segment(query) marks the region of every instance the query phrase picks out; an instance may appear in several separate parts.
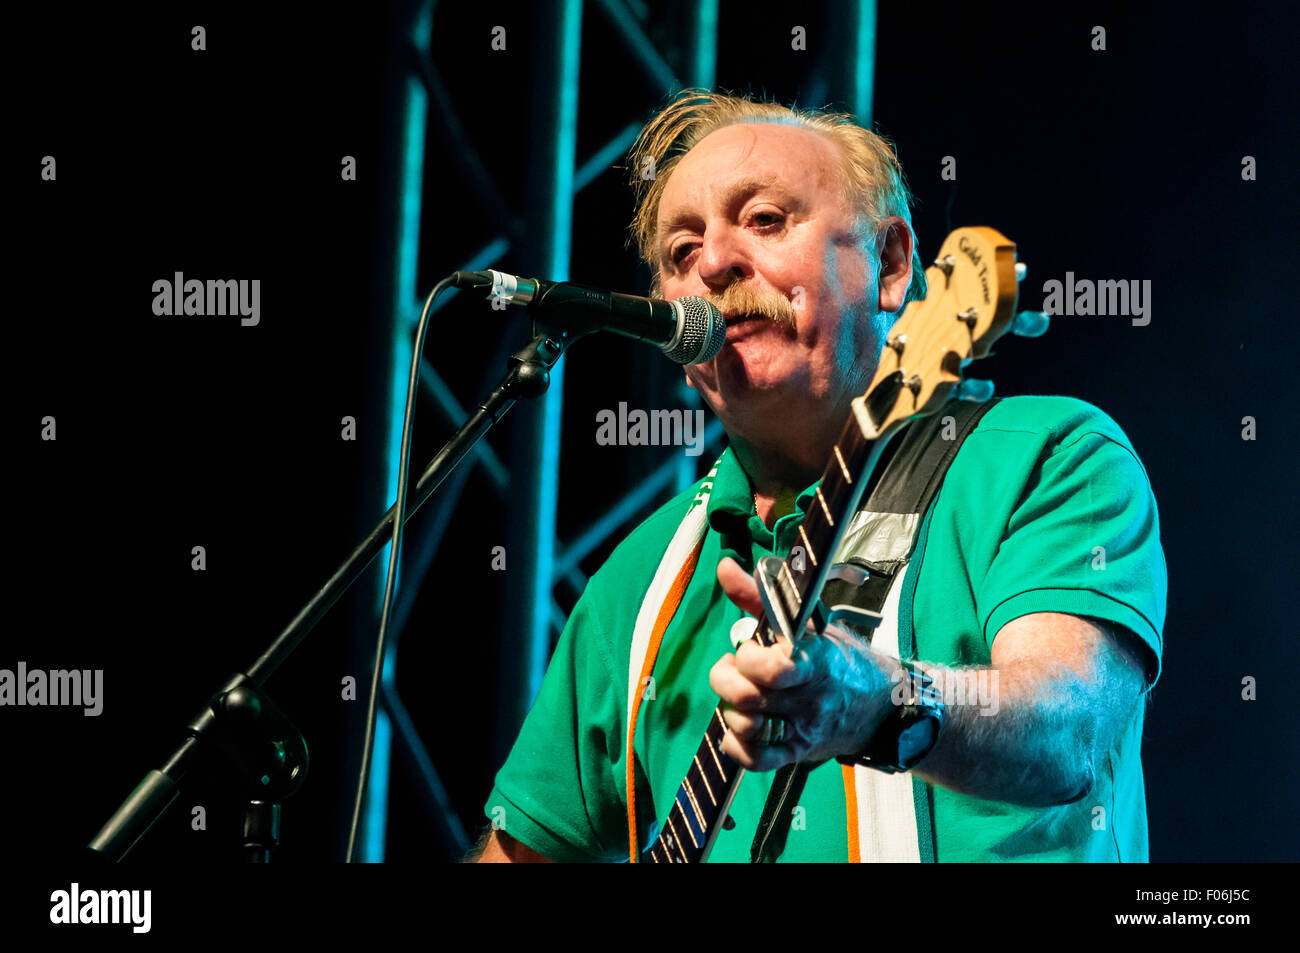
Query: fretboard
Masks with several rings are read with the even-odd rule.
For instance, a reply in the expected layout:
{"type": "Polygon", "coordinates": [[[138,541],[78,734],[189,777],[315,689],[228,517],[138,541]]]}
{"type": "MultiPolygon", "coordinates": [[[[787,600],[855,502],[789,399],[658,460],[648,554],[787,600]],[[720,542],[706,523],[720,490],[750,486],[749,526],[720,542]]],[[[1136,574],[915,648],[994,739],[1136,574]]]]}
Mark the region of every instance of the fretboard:
{"type": "MultiPolygon", "coordinates": [[[[798,529],[798,536],[776,579],[774,608],[788,620],[788,631],[801,634],[818,606],[832,558],[842,541],[846,526],[862,502],[865,489],[887,444],[897,427],[869,439],[855,415],[850,415],[819,481],[814,497],[798,529]]],[[[657,839],[641,856],[644,861],[684,863],[704,862],[723,827],[744,769],[720,750],[726,730],[721,705],[716,709],[657,839]]],[[[901,374],[880,382],[867,399],[866,410],[873,420],[884,416],[871,412],[879,403],[894,402],[902,385],[901,374]]],[[[759,619],[753,638],[765,647],[776,644],[782,633],[766,617],[759,619]]]]}

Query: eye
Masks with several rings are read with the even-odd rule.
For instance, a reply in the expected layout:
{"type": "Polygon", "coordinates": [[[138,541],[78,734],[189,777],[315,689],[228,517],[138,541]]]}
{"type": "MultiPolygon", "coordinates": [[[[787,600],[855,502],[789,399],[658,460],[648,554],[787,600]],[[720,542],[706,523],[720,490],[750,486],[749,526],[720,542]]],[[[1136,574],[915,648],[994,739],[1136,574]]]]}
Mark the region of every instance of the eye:
{"type": "MultiPolygon", "coordinates": [[[[778,228],[784,224],[784,213],[773,211],[760,211],[751,214],[749,220],[751,224],[761,232],[768,233],[778,228]]],[[[674,266],[680,266],[693,248],[694,244],[690,242],[683,242],[670,250],[669,259],[674,266]]]]}

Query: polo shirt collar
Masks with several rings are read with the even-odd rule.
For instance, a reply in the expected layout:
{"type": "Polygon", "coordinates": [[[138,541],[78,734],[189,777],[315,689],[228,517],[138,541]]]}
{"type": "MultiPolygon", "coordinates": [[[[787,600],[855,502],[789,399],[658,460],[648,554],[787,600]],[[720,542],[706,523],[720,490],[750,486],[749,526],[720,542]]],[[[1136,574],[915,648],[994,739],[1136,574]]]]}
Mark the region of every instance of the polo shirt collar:
{"type": "Polygon", "coordinates": [[[783,531],[788,525],[790,534],[805,515],[815,493],[819,480],[807,487],[796,499],[796,510],[778,520],[773,530],[769,530],[756,513],[751,480],[739,461],[730,445],[720,457],[706,511],[709,526],[722,536],[723,555],[733,555],[742,562],[749,562],[754,545],[768,552],[776,552],[778,537],[786,535],[783,531]]]}

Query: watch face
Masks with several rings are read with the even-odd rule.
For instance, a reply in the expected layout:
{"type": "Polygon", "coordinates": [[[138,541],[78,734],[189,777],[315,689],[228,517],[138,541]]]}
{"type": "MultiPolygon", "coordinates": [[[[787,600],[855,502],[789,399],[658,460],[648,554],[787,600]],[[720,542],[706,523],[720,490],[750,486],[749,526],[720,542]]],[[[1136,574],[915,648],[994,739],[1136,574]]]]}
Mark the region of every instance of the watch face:
{"type": "Polygon", "coordinates": [[[929,751],[937,739],[938,729],[938,721],[934,718],[923,718],[904,729],[899,736],[898,764],[905,766],[912,765],[929,751]]]}

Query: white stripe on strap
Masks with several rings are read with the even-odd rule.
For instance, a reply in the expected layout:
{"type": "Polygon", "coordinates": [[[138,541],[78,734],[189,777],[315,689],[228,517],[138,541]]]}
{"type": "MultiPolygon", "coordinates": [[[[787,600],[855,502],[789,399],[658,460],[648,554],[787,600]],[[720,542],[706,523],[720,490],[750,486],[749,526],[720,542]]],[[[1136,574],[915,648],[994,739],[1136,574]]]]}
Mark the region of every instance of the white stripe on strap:
{"type": "Polygon", "coordinates": [[[631,724],[635,706],[643,688],[640,683],[642,670],[645,664],[654,625],[670,589],[683,566],[703,537],[707,526],[707,506],[695,503],[672,538],[642,603],[634,628],[629,663],[628,702],[628,724],[631,724]]]}
{"type": "MultiPolygon", "coordinates": [[[[913,796],[913,779],[910,772],[886,773],[860,765],[853,768],[860,862],[920,863],[920,854],[917,821],[913,796]]],[[[871,644],[873,651],[898,659],[898,637],[897,622],[900,597],[906,566],[896,573],[882,611],[882,620],[875,630],[871,644]]],[[[846,809],[853,810],[853,805],[846,805],[846,809]]]]}
{"type": "Polygon", "coordinates": [[[653,668],[659,645],[656,635],[661,639],[668,620],[673,615],[689,581],[688,569],[693,573],[697,556],[707,530],[707,505],[721,456],[702,483],[683,520],[675,532],[658,567],[638,613],[630,646],[626,730],[626,775],[629,842],[629,860],[635,863],[638,859],[634,746],[639,706],[644,694],[642,680],[653,668]]]}

